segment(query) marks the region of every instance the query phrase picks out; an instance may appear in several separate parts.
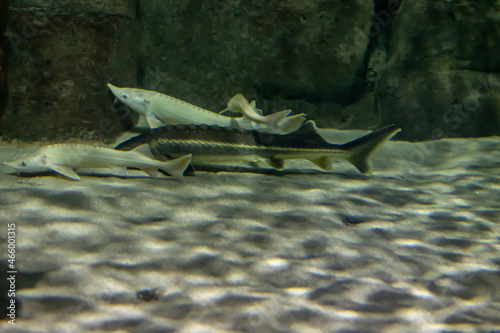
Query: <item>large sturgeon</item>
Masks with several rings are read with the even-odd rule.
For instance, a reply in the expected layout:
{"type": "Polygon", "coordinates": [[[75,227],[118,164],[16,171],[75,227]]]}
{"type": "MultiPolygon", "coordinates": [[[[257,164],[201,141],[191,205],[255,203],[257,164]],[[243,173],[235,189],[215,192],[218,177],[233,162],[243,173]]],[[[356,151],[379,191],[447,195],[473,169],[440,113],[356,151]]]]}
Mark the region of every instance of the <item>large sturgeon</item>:
{"type": "Polygon", "coordinates": [[[255,101],[249,102],[240,94],[235,95],[228,103],[228,108],[223,111],[229,110],[242,113],[244,117],[229,117],[218,114],[173,97],[158,92],[134,88],[120,88],[108,83],[109,88],[116,98],[129,107],[138,113],[145,116],[151,129],[167,125],[187,125],[191,124],[202,125],[215,125],[223,127],[231,127],[239,129],[252,130],[257,129],[261,132],[268,132],[278,134],[286,134],[298,130],[305,120],[305,114],[300,114],[289,116],[292,110],[284,110],[265,116],[259,114],[260,110],[255,107],[255,101]]]}
{"type": "Polygon", "coordinates": [[[349,161],[362,173],[371,173],[370,155],[381,145],[401,130],[394,125],[390,125],[350,142],[340,145],[328,143],[318,132],[313,121],[308,121],[305,125],[295,132],[287,135],[278,135],[253,131],[248,131],[202,125],[174,126],[166,126],[148,131],[119,144],[115,149],[124,150],[130,150],[145,143],[149,144],[155,156],[165,156],[174,157],[191,152],[193,156],[193,164],[264,161],[273,167],[279,169],[284,168],[284,162],[288,159],[308,159],[326,171],[332,171],[331,156],[341,157],[349,161]]]}

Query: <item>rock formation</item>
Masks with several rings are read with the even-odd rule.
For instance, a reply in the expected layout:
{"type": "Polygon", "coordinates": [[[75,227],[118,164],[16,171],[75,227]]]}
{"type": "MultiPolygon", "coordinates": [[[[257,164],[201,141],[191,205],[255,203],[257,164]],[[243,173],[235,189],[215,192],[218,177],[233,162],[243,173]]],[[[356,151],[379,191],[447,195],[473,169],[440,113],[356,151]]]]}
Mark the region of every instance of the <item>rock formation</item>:
{"type": "MultiPolygon", "coordinates": [[[[6,34],[6,28],[8,20],[8,11],[9,9],[7,0],[0,0],[0,116],[1,118],[6,108],[8,96],[7,89],[7,76],[6,69],[7,71],[8,49],[8,43],[6,34]]],[[[1,128],[0,133],[1,135],[1,128]]]]}
{"type": "Polygon", "coordinates": [[[393,123],[403,128],[400,139],[425,140],[449,137],[474,137],[500,134],[500,82],[497,43],[500,33],[500,15],[495,4],[465,0],[456,2],[413,0],[292,1],[220,0],[209,1],[139,0],[92,1],[88,0],[27,1],[12,3],[12,16],[9,28],[13,54],[9,71],[10,105],[1,125],[5,138],[36,139],[68,139],[99,140],[116,135],[122,128],[120,117],[112,112],[112,100],[106,89],[106,83],[157,90],[214,111],[223,109],[230,97],[240,92],[268,113],[288,108],[305,113],[322,127],[370,129],[393,123]]]}

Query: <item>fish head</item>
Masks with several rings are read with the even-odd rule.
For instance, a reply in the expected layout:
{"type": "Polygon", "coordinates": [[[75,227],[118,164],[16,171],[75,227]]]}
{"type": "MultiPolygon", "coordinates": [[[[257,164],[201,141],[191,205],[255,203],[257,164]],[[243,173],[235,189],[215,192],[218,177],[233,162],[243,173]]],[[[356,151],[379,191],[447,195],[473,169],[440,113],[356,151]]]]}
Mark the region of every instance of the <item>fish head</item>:
{"type": "Polygon", "coordinates": [[[135,111],[141,114],[146,114],[150,103],[151,93],[153,92],[145,90],[132,88],[120,88],[110,84],[107,85],[116,98],[129,107],[135,111]]]}
{"type": "Polygon", "coordinates": [[[35,154],[15,161],[9,162],[2,162],[6,165],[10,167],[15,169],[20,172],[31,172],[46,171],[51,169],[48,166],[47,156],[44,154],[35,154]]]}

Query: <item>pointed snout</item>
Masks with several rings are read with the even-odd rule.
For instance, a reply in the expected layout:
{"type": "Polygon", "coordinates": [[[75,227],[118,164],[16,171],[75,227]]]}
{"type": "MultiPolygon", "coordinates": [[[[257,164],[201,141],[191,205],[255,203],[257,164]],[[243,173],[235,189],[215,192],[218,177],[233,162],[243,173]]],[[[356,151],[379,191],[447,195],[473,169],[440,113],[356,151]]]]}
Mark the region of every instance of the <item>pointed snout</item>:
{"type": "Polygon", "coordinates": [[[119,97],[120,93],[119,90],[121,89],[109,83],[107,85],[108,87],[111,91],[116,97],[119,97]]]}
{"type": "Polygon", "coordinates": [[[3,162],[3,164],[12,168],[17,169],[18,169],[18,165],[16,161],[12,161],[14,162],[3,162]]]}

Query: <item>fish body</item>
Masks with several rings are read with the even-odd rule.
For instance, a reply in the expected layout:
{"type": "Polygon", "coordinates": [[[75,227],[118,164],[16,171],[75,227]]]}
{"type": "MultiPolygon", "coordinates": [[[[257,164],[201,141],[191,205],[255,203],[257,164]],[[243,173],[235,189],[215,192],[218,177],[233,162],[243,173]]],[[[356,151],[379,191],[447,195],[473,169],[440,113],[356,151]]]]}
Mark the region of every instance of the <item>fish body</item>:
{"type": "Polygon", "coordinates": [[[110,168],[115,169],[118,173],[123,174],[127,167],[139,168],[148,174],[155,179],[159,168],[163,170],[178,180],[183,182],[183,172],[189,165],[192,159],[190,155],[182,156],[174,160],[164,162],[155,160],[151,153],[149,146],[145,145],[141,145],[130,151],[119,151],[114,149],[82,144],[56,144],[43,147],[33,154],[25,158],[11,162],[4,162],[4,164],[21,172],[35,172],[52,170],[72,179],[79,180],[80,178],[74,171],[75,168],[110,168]]]}
{"type": "MultiPolygon", "coordinates": [[[[133,88],[120,88],[108,83],[108,86],[116,98],[135,111],[145,116],[151,129],[156,128],[166,125],[190,125],[188,124],[228,127],[249,130],[253,130],[257,128],[263,132],[273,132],[277,134],[282,134],[292,132],[299,128],[305,120],[305,116],[303,114],[287,117],[292,110],[286,110],[266,116],[254,117],[253,121],[245,117],[229,117],[218,114],[165,94],[153,91],[133,88]]],[[[236,111],[243,110],[244,116],[246,111],[254,113],[256,109],[245,108],[244,103],[249,104],[245,99],[236,111]]]]}
{"type": "Polygon", "coordinates": [[[197,125],[181,126],[167,126],[151,130],[119,144],[115,149],[124,150],[129,150],[146,143],[150,145],[153,153],[157,155],[166,155],[173,157],[190,152],[193,156],[193,164],[245,162],[263,161],[277,169],[284,168],[285,160],[292,159],[308,159],[326,171],[332,171],[331,157],[335,156],[344,158],[349,161],[360,171],[364,173],[371,173],[370,155],[383,143],[401,130],[393,125],[388,126],[355,140],[342,145],[331,144],[318,134],[314,121],[309,121],[296,132],[285,135],[279,135],[254,131],[238,130],[216,126],[197,125]]]}

